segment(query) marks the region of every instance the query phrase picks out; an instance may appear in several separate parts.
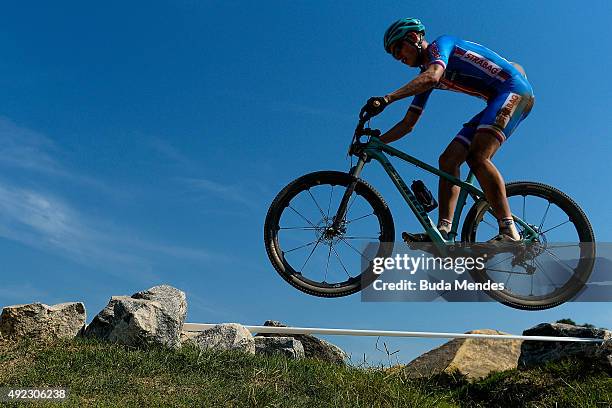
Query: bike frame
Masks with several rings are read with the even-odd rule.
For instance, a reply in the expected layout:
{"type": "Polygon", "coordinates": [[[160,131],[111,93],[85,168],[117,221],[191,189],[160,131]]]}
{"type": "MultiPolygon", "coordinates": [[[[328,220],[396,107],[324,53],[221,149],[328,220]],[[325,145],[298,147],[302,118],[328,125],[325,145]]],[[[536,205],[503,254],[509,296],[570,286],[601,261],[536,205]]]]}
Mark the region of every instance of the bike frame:
{"type": "MultiPolygon", "coordinates": [[[[454,243],[457,236],[458,224],[469,194],[476,201],[485,200],[484,193],[474,185],[476,179],[472,171],[469,172],[465,181],[459,179],[424,162],[412,156],[385,144],[375,137],[371,137],[367,143],[361,145],[358,155],[359,159],[356,165],[350,169],[350,174],[358,179],[366,163],[373,159],[379,162],[387,173],[402,196],[434,244],[442,249],[448,244],[454,243]],[[446,180],[452,184],[460,187],[460,191],[451,228],[447,240],[445,240],[421,204],[388,159],[385,153],[409,163],[446,180]]],[[[530,242],[538,236],[536,231],[519,217],[513,214],[514,221],[525,229],[524,241],[530,242]]],[[[348,200],[352,194],[356,183],[353,183],[347,188],[335,220],[342,220],[348,200]]]]}

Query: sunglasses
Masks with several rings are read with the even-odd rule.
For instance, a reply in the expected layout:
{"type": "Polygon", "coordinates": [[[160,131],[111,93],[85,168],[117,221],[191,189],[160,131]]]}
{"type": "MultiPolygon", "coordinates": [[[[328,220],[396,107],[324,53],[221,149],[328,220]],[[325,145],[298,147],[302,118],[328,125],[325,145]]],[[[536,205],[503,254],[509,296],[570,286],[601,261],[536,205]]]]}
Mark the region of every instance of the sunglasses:
{"type": "Polygon", "coordinates": [[[395,59],[399,60],[400,58],[400,54],[401,50],[403,47],[403,41],[398,41],[392,48],[392,55],[395,59]]]}

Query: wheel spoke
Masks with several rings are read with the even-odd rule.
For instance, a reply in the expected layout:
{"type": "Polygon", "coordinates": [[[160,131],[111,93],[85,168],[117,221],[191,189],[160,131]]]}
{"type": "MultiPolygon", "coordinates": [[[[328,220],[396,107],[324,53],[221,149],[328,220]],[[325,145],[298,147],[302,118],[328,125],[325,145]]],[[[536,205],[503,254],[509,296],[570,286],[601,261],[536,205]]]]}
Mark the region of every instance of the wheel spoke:
{"type": "Polygon", "coordinates": [[[375,213],[373,212],[371,213],[366,215],[350,220],[346,222],[347,225],[351,223],[370,216],[375,215],[375,213]]]}
{"type": "Polygon", "coordinates": [[[540,231],[543,227],[545,220],[546,217],[548,213],[551,203],[552,202],[548,201],[548,204],[542,219],[538,228],[538,231],[540,231]]]}
{"type": "Polygon", "coordinates": [[[336,257],[346,273],[349,278],[353,278],[352,277],[345,266],[335,248],[332,247],[334,253],[336,257]]]}
{"type": "Polygon", "coordinates": [[[308,191],[307,189],[308,193],[314,202],[322,216],[325,220],[326,215],[323,211],[314,197],[311,192],[309,188],[308,191]]]}
{"type": "Polygon", "coordinates": [[[551,256],[551,258],[556,262],[565,268],[573,274],[575,273],[575,270],[568,265],[563,262],[557,255],[547,249],[544,250],[551,256]]]}
{"type": "Polygon", "coordinates": [[[490,265],[490,267],[487,267],[486,268],[486,269],[490,269],[491,266],[492,268],[493,267],[502,263],[508,260],[513,258],[515,256],[513,255],[508,256],[510,257],[505,258],[498,262],[494,264],[490,265]]]}
{"type": "Polygon", "coordinates": [[[320,228],[312,227],[279,227],[279,230],[302,230],[315,231],[319,229],[320,228]]]}
{"type": "Polygon", "coordinates": [[[352,206],[356,200],[356,199],[358,195],[355,192],[355,195],[351,198],[345,214],[346,214],[345,217],[348,217],[349,212],[352,206]]]}
{"type": "Polygon", "coordinates": [[[571,221],[569,218],[568,220],[553,227],[548,229],[549,230],[544,231],[538,234],[542,235],[546,233],[563,225],[571,221]]]}
{"type": "Polygon", "coordinates": [[[321,237],[320,236],[318,240],[317,240],[315,245],[304,263],[300,269],[300,273],[302,273],[304,268],[314,252],[321,241],[321,237]]]}
{"type": "Polygon", "coordinates": [[[327,256],[326,269],[325,274],[323,282],[327,282],[328,271],[329,269],[329,265],[332,249],[332,243],[329,244],[328,258],[327,256]]]}
{"type": "Polygon", "coordinates": [[[496,227],[487,221],[485,220],[481,221],[493,229],[496,229],[494,228],[496,227]]]}
{"type": "Polygon", "coordinates": [[[540,269],[542,273],[552,285],[556,290],[557,287],[554,281],[546,274],[545,269],[541,263],[536,259],[538,258],[534,258],[534,262],[538,265],[539,271],[540,269]]]}
{"type": "Polygon", "coordinates": [[[512,273],[511,275],[509,272],[508,277],[505,283],[504,287],[508,287],[508,283],[509,283],[511,276],[512,278],[512,273]]]}
{"type": "MultiPolygon", "coordinates": [[[[561,261],[560,257],[561,256],[553,251],[554,250],[558,248],[554,247],[549,247],[548,245],[545,249],[552,257],[552,255],[556,256],[557,259],[561,261]]],[[[571,258],[567,252],[568,251],[561,251],[564,255],[565,253],[566,258],[571,258]]],[[[578,258],[580,257],[580,253],[576,254],[575,254],[578,258]]],[[[574,255],[574,251],[570,251],[572,252],[571,255],[574,255]]]]}
{"type": "Polygon", "coordinates": [[[360,236],[354,237],[350,236],[346,236],[342,238],[344,239],[361,240],[378,240],[380,239],[380,235],[379,237],[358,237],[360,236]]]}
{"type": "Polygon", "coordinates": [[[491,268],[484,268],[488,271],[492,271],[494,272],[505,273],[511,275],[528,275],[528,273],[526,272],[516,272],[512,270],[506,270],[491,268]]]}
{"type": "Polygon", "coordinates": [[[311,226],[315,228],[316,228],[315,225],[304,216],[300,213],[294,208],[290,205],[287,206],[292,210],[308,223],[311,226]]]}
{"type": "Polygon", "coordinates": [[[327,219],[329,219],[329,215],[331,207],[331,205],[334,189],[334,185],[331,185],[331,191],[328,204],[327,215],[327,219]]]}
{"type": "Polygon", "coordinates": [[[488,210],[483,217],[481,221],[483,223],[487,225],[493,229],[496,230],[498,229],[498,226],[495,226],[485,219],[486,215],[490,215],[495,219],[494,215],[492,214],[490,210],[488,210]]]}
{"type": "Polygon", "coordinates": [[[343,242],[351,248],[356,252],[362,257],[366,259],[371,262],[372,260],[359,251],[353,246],[343,238],[341,238],[342,242],[343,242]]]}
{"type": "Polygon", "coordinates": [[[565,248],[574,247],[580,248],[580,244],[578,243],[576,244],[558,245],[552,245],[548,244],[546,247],[546,248],[551,249],[565,248]]]}
{"type": "Polygon", "coordinates": [[[295,248],[285,251],[283,251],[284,254],[289,253],[296,250],[306,247],[310,246],[318,242],[321,239],[317,239],[317,240],[311,242],[307,244],[299,246],[295,248]]]}

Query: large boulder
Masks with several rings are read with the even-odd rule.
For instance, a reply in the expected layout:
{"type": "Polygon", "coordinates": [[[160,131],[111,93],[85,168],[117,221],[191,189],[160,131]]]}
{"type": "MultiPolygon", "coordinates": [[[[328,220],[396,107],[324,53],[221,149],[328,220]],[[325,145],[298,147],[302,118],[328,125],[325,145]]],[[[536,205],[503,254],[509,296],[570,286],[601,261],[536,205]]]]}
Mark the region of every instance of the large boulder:
{"type": "MultiPolygon", "coordinates": [[[[405,366],[406,373],[411,377],[427,377],[434,374],[457,372],[471,380],[479,379],[485,377],[490,373],[517,368],[517,364],[520,353],[521,340],[506,340],[470,338],[456,338],[418,357],[405,366]]],[[[495,330],[483,329],[466,332],[470,334],[485,334],[504,335],[508,334],[495,330]]]]}
{"type": "Polygon", "coordinates": [[[166,285],[159,285],[142,292],[138,292],[130,297],[124,296],[113,296],[108,304],[93,320],[87,327],[84,333],[86,337],[93,337],[130,346],[141,347],[153,344],[175,348],[180,346],[180,336],[187,312],[187,306],[185,293],[173,287],[166,285]]]}
{"type": "Polygon", "coordinates": [[[305,352],[302,343],[292,337],[267,337],[259,336],[255,338],[256,354],[269,355],[280,354],[292,359],[300,359],[305,357],[305,352]]]}
{"type": "Polygon", "coordinates": [[[185,342],[190,343],[203,350],[213,350],[217,351],[236,350],[242,351],[249,354],[255,354],[256,349],[254,339],[248,329],[241,325],[236,323],[223,323],[201,332],[194,336],[192,336],[185,342]]]}
{"type": "Polygon", "coordinates": [[[36,340],[51,340],[63,338],[72,338],[79,334],[85,325],[86,317],[86,312],[84,304],[80,302],[72,302],[49,306],[45,304],[38,303],[18,305],[4,307],[0,316],[0,334],[4,337],[16,339],[25,338],[36,340]]]}
{"type": "MultiPolygon", "coordinates": [[[[258,333],[255,337],[287,337],[289,336],[297,340],[302,344],[306,358],[318,359],[336,364],[343,365],[348,357],[346,353],[339,347],[325,340],[310,335],[294,334],[289,335],[280,333],[258,333]]],[[[269,320],[264,323],[264,326],[281,327],[287,327],[286,325],[277,321],[269,320]]]]}
{"type": "Polygon", "coordinates": [[[187,302],[185,293],[169,285],[158,285],[147,290],[135,293],[131,297],[135,299],[153,300],[159,302],[167,313],[178,318],[181,328],[184,323],[187,312],[187,302]]]}
{"type": "Polygon", "coordinates": [[[612,340],[612,332],[602,329],[579,326],[562,323],[542,323],[524,331],[522,335],[531,336],[575,337],[600,339],[608,341],[603,343],[589,342],[560,342],[538,341],[525,341],[521,348],[521,353],[519,361],[519,367],[531,367],[568,358],[573,358],[590,360],[599,362],[609,367],[610,362],[606,363],[612,351],[610,347],[610,340],[612,340]]]}

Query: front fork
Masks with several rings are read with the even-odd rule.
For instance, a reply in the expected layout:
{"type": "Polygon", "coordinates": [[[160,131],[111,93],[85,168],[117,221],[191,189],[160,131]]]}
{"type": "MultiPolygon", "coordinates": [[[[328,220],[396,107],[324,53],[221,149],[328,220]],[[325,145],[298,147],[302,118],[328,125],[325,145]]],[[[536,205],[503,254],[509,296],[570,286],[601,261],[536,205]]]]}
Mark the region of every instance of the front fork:
{"type": "Polygon", "coordinates": [[[339,231],[342,226],[342,224],[347,212],[349,201],[353,193],[358,182],[359,178],[364,166],[367,161],[367,156],[364,154],[360,156],[360,157],[356,165],[350,169],[349,174],[355,178],[353,180],[346,189],[344,193],[337,212],[335,216],[333,221],[332,228],[335,231],[339,231]]]}

